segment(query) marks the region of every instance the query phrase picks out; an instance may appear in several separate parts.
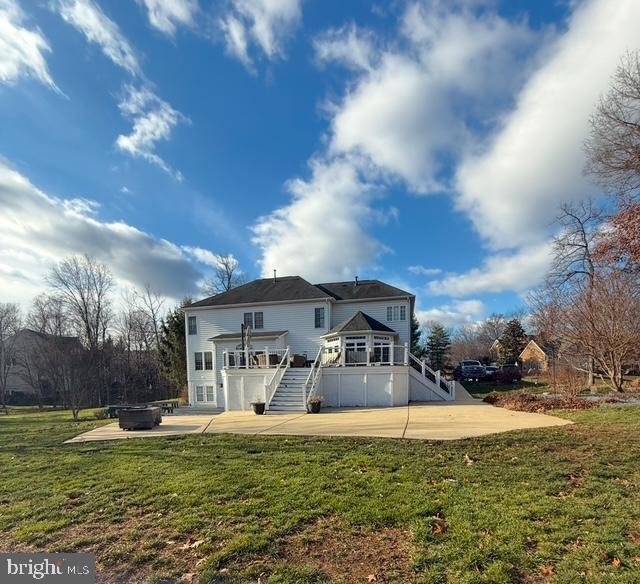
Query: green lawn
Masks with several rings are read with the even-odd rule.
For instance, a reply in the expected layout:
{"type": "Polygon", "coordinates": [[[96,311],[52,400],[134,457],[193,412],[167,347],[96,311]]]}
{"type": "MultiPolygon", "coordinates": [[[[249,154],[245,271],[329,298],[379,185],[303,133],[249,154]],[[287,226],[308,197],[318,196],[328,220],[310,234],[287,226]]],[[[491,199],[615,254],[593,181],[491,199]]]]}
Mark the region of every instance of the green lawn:
{"type": "Polygon", "coordinates": [[[368,582],[370,574],[378,582],[572,582],[640,582],[640,411],[632,408],[604,408],[562,415],[576,421],[575,425],[445,443],[373,439],[324,439],[210,435],[63,446],[61,441],[105,422],[89,421],[73,424],[65,412],[0,416],[0,551],[24,549],[96,551],[101,572],[128,582],[136,579],[214,582],[368,582]]]}

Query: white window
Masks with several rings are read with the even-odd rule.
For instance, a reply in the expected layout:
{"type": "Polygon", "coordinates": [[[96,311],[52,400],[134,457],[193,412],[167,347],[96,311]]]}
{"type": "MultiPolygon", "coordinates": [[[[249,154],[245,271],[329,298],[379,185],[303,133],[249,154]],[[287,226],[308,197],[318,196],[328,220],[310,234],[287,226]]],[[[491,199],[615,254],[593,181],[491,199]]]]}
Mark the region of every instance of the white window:
{"type": "Polygon", "coordinates": [[[387,306],[387,321],[406,321],[406,305],[397,305],[395,306],[387,306]]]}
{"type": "Polygon", "coordinates": [[[212,352],[208,351],[209,352],[204,352],[204,369],[207,370],[213,370],[213,365],[212,352]]]}
{"type": "Polygon", "coordinates": [[[325,311],[324,307],[319,307],[321,308],[315,308],[314,317],[315,324],[315,328],[324,328],[325,326],[325,311]]]}
{"type": "Polygon", "coordinates": [[[195,370],[199,371],[203,370],[203,353],[201,352],[195,352],[194,356],[195,370]]]}
{"type": "Polygon", "coordinates": [[[196,316],[189,316],[188,319],[188,334],[191,335],[196,335],[197,333],[197,325],[196,316]]]}
{"type": "Polygon", "coordinates": [[[211,402],[215,401],[215,390],[214,386],[206,386],[206,401],[211,402]]]}
{"type": "Polygon", "coordinates": [[[264,327],[264,319],[263,312],[255,312],[254,315],[254,325],[255,329],[263,329],[264,327]]]}
{"type": "Polygon", "coordinates": [[[253,328],[253,313],[251,312],[248,312],[244,313],[244,323],[245,327],[250,326],[253,328]]]}
{"type": "Polygon", "coordinates": [[[204,390],[203,386],[196,386],[196,401],[199,402],[203,402],[204,400],[204,390]]]}

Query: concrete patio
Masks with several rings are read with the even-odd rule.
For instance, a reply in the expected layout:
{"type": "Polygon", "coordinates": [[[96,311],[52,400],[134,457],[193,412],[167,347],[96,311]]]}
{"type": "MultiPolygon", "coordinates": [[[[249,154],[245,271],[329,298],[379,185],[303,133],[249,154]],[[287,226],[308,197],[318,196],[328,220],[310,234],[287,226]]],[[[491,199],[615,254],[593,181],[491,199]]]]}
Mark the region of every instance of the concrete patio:
{"type": "Polygon", "coordinates": [[[492,406],[472,398],[465,392],[454,402],[432,403],[427,404],[413,403],[408,406],[384,408],[324,409],[320,414],[308,414],[300,413],[257,416],[251,412],[230,412],[190,415],[164,416],[162,425],[152,430],[138,431],[121,431],[116,422],[85,433],[66,442],[71,443],[191,434],[206,434],[227,433],[258,435],[346,436],[355,437],[375,437],[432,440],[452,440],[516,430],[560,426],[572,423],[554,416],[512,411],[492,406]]]}

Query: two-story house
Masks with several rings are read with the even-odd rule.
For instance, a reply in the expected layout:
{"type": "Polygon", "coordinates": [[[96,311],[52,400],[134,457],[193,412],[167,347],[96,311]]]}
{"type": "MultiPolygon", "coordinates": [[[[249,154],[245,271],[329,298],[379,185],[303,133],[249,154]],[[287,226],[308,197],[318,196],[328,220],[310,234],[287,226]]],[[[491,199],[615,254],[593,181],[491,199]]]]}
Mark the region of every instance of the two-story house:
{"type": "Polygon", "coordinates": [[[327,406],[359,406],[406,405],[410,398],[423,401],[452,399],[453,387],[409,352],[411,321],[415,299],[412,294],[377,280],[323,283],[314,285],[297,275],[257,280],[192,304],[185,308],[189,397],[191,404],[237,410],[249,409],[252,401],[265,401],[270,411],[304,411],[310,397],[321,396],[327,406]]]}

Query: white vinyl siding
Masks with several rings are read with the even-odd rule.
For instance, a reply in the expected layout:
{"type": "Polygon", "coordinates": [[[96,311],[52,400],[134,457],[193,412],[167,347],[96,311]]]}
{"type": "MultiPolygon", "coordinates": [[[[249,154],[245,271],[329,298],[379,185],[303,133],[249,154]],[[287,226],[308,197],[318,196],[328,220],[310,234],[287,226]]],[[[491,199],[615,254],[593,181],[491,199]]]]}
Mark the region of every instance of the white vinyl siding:
{"type": "Polygon", "coordinates": [[[187,336],[188,379],[191,395],[190,399],[195,401],[194,393],[196,384],[214,384],[218,393],[217,407],[224,407],[220,389],[222,381],[220,371],[223,366],[223,351],[236,348],[240,341],[227,341],[215,343],[213,371],[202,370],[196,371],[194,365],[194,352],[214,351],[214,342],[207,340],[219,334],[235,333],[239,336],[245,313],[262,313],[264,326],[261,332],[280,331],[289,331],[287,335],[278,340],[253,337],[251,344],[256,350],[266,346],[283,348],[289,345],[293,354],[306,354],[309,359],[314,359],[321,343],[321,336],[328,332],[331,315],[331,306],[325,301],[255,306],[203,309],[197,310],[198,335],[187,336]],[[318,306],[325,308],[325,324],[323,328],[316,329],[314,320],[315,310],[318,306]]]}

